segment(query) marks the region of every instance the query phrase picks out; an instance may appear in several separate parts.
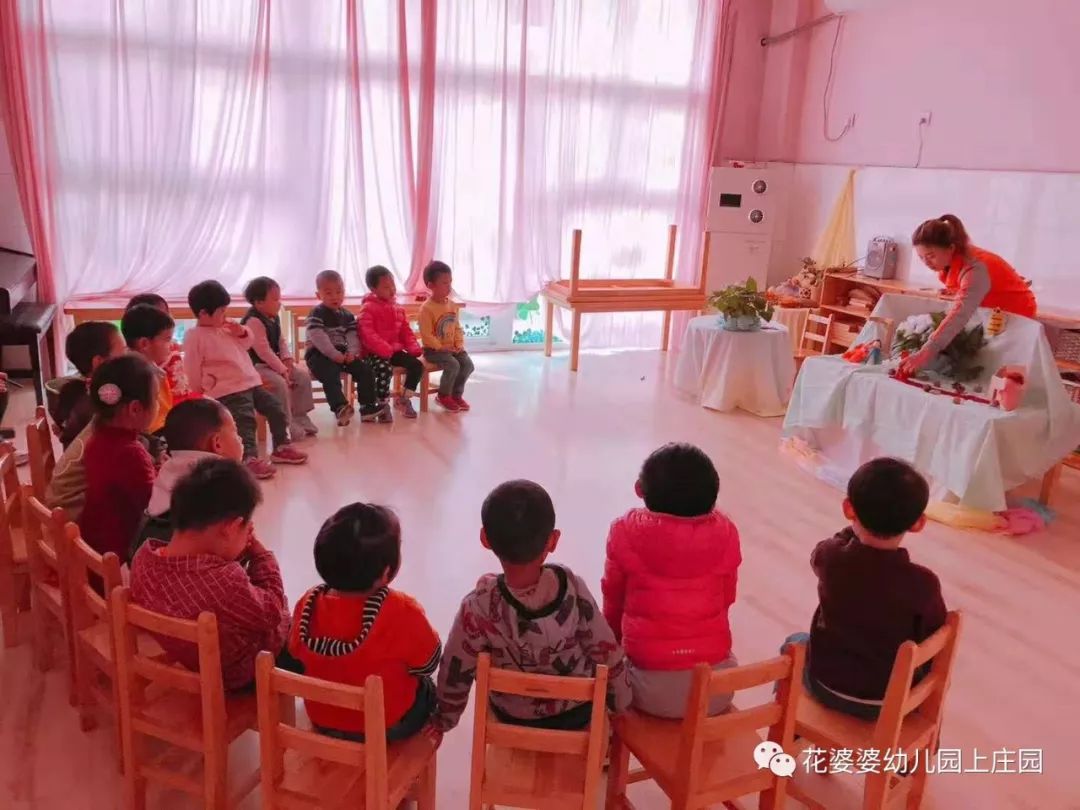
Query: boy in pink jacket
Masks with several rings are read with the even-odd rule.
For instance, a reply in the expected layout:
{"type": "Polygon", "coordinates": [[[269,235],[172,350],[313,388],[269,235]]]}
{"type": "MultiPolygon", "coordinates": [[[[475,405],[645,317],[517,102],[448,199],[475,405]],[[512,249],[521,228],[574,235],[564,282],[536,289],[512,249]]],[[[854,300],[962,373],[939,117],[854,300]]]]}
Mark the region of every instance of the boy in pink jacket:
{"type": "MultiPolygon", "coordinates": [[[[741,558],[738,530],[728,517],[715,509],[719,486],[718,474],[709,457],[693,445],[672,443],[652,452],[643,465],[634,491],[645,501],[645,508],[634,509],[612,523],[608,538],[602,587],[604,615],[628,654],[634,708],[659,717],[682,718],[685,713],[694,666],[704,662],[716,669],[735,666],[728,613],[736,595],[737,573],[741,558]]],[[[722,713],[730,703],[731,695],[714,698],[709,714],[722,713]]]]}
{"type": "Polygon", "coordinates": [[[395,405],[406,418],[416,418],[417,414],[411,402],[420,382],[424,367],[420,357],[422,350],[401,306],[396,304],[396,285],[392,273],[385,266],[375,265],[367,271],[365,280],[370,292],[363,300],[358,327],[362,351],[374,374],[378,401],[381,406],[388,400],[394,366],[405,370],[404,390],[395,405]]]}
{"type": "Polygon", "coordinates": [[[308,457],[290,444],[285,406],[266,388],[248,353],[252,346],[252,336],[247,328],[226,318],[226,310],[232,299],[228,292],[218,281],[208,280],[195,285],[188,293],[189,305],[198,325],[186,332],[184,342],[184,361],[192,392],[216,399],[231,412],[244,445],[244,461],[257,478],[271,478],[275,473],[274,466],[259,457],[256,436],[256,411],[267,418],[273,441],[273,450],[269,461],[280,464],[303,464],[308,457]]]}

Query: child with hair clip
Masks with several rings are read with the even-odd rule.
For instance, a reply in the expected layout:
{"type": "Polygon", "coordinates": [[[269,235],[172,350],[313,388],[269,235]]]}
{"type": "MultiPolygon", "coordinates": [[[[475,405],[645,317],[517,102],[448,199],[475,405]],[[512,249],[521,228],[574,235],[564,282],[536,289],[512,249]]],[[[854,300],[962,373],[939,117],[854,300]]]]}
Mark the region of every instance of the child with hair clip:
{"type": "MultiPolygon", "coordinates": [[[[355,502],[338,510],[321,527],[314,545],[315,566],[325,583],[308,591],[296,604],[287,652],[306,675],[346,684],[361,685],[370,674],[383,678],[385,720],[388,741],[407,739],[424,729],[435,707],[435,692],[431,677],[439,662],[441,647],[439,638],[416,599],[389,587],[399,571],[401,560],[401,527],[396,515],[386,507],[355,502]]],[[[306,708],[314,727],[324,735],[363,742],[364,714],[307,701],[306,708]]]]}
{"type": "Polygon", "coordinates": [[[140,438],[146,432],[156,416],[158,380],[154,367],[140,355],[130,353],[105,362],[93,373],[89,390],[95,413],[94,430],[86,445],[84,457],[86,488],[85,502],[79,521],[82,536],[88,545],[100,554],[114,551],[121,560],[127,560],[130,541],[137,529],[150,498],[155,476],[152,458],[140,438]]]}
{"type": "Polygon", "coordinates": [[[387,404],[394,367],[399,367],[405,371],[404,390],[395,403],[398,409],[406,418],[416,418],[417,413],[410,400],[415,395],[423,374],[424,367],[420,357],[422,350],[401,306],[396,303],[396,286],[393,275],[388,268],[378,265],[367,270],[365,279],[370,292],[364,299],[359,318],[359,335],[366,362],[371,365],[375,380],[376,397],[381,404],[387,404]]]}
{"type": "MultiPolygon", "coordinates": [[[[735,666],[728,612],[736,597],[737,572],[741,561],[739,534],[733,522],[715,507],[719,489],[718,473],[708,456],[694,445],[672,443],[659,448],[644,461],[635,486],[636,495],[644,500],[645,508],[633,509],[612,523],[608,537],[602,587],[604,615],[626,650],[635,708],[649,714],[671,719],[684,717],[695,667],[702,662],[717,670],[735,666]]],[[[726,711],[732,697],[716,695],[708,708],[711,715],[726,711]]]]}

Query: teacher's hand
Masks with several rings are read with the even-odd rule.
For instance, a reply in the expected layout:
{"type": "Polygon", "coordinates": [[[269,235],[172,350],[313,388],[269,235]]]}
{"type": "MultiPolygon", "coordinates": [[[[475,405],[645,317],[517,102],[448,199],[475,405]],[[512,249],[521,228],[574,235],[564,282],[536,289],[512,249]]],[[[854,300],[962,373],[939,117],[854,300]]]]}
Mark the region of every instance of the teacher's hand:
{"type": "Polygon", "coordinates": [[[933,357],[930,351],[924,348],[902,360],[897,373],[902,377],[907,378],[913,376],[930,363],[933,357]]]}

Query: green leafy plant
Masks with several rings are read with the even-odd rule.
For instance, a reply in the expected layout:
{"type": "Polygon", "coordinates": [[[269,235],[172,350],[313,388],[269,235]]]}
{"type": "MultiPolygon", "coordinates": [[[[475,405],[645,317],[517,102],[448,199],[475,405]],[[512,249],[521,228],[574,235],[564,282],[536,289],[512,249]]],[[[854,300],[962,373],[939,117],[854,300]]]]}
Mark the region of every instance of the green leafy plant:
{"type": "MultiPolygon", "coordinates": [[[[979,323],[961,331],[938,356],[927,370],[936,372],[942,376],[960,382],[967,382],[978,378],[984,372],[984,367],[978,363],[980,351],[987,345],[983,324],[979,323]]],[[[924,316],[915,316],[906,320],[897,328],[892,347],[892,354],[895,358],[903,353],[913,354],[923,348],[929,338],[945,319],[947,313],[937,312],[924,316]]]]}
{"type": "Polygon", "coordinates": [[[760,291],[754,278],[750,277],[744,283],[731,285],[710,295],[708,301],[709,305],[720,312],[727,319],[733,319],[756,317],[770,322],[775,311],[764,292],[760,291]]]}

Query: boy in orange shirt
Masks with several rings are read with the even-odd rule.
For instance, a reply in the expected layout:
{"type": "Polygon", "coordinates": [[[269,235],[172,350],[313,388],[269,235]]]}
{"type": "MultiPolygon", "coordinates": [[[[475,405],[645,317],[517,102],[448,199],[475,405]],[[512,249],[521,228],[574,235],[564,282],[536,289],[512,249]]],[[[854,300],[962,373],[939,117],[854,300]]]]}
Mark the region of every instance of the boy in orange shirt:
{"type": "MultiPolygon", "coordinates": [[[[388,587],[401,568],[400,525],[395,514],[385,507],[355,502],[339,510],[322,525],[314,546],[315,566],[325,583],[308,591],[296,604],[287,650],[292,659],[290,667],[313,677],[360,686],[370,674],[380,676],[383,683],[387,739],[392,742],[413,736],[424,728],[435,707],[435,692],[431,677],[439,664],[441,643],[420,605],[412,597],[388,587]]],[[[364,713],[306,701],[306,709],[313,726],[324,735],[363,742],[364,713]]]]}

